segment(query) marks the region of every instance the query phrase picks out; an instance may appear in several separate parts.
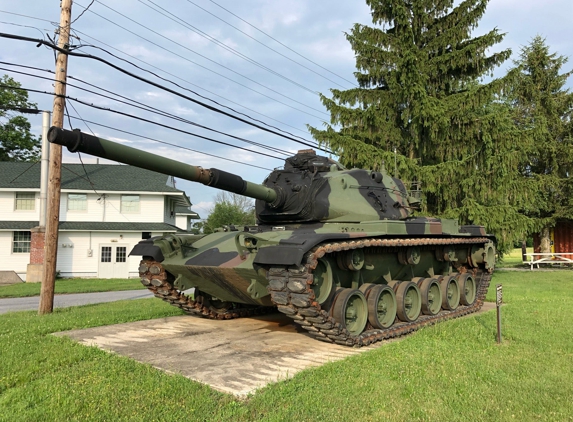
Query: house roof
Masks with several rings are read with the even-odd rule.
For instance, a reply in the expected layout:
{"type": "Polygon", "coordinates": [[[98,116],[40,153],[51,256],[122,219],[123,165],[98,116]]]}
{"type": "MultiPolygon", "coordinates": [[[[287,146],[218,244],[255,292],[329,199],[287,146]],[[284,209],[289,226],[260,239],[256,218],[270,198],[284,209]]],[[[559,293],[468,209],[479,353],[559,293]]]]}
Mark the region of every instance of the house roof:
{"type": "MultiPolygon", "coordinates": [[[[159,192],[186,196],[184,192],[168,184],[170,176],[133,166],[105,164],[78,164],[62,163],[62,180],[61,189],[89,191],[95,190],[128,192],[159,192]]],[[[0,189],[40,189],[40,163],[4,162],[0,162],[0,172],[3,176],[0,180],[0,189]]]]}
{"type": "MultiPolygon", "coordinates": [[[[119,232],[117,231],[130,232],[185,232],[174,226],[166,223],[130,222],[60,222],[59,227],[59,231],[108,231],[119,232]]],[[[38,226],[39,221],[0,221],[0,231],[27,231],[38,226]]]]}
{"type": "Polygon", "coordinates": [[[191,219],[200,219],[201,217],[195,212],[190,209],[190,207],[180,206],[176,206],[175,209],[175,213],[178,215],[187,215],[191,217],[191,219]]]}

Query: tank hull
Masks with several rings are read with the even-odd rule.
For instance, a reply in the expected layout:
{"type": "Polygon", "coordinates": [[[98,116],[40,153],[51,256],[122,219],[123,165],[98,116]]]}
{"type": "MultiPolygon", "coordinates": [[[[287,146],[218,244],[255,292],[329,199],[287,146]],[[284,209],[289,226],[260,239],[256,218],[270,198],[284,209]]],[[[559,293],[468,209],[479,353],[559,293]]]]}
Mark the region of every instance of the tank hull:
{"type": "Polygon", "coordinates": [[[409,222],[390,221],[359,225],[340,223],[330,223],[292,227],[255,226],[241,231],[222,232],[205,236],[169,235],[142,242],[132,252],[142,255],[141,280],[155,295],[190,314],[223,320],[279,310],[319,340],[347,345],[361,346],[377,341],[410,333],[425,325],[479,311],[485,297],[495,262],[494,238],[485,234],[483,227],[469,226],[458,227],[454,220],[414,219],[409,222]],[[183,291],[195,287],[194,297],[186,295],[183,291]]]}
{"type": "Polygon", "coordinates": [[[415,278],[445,276],[462,271],[492,271],[495,257],[494,241],[479,227],[458,227],[456,221],[418,218],[410,221],[384,221],[364,223],[329,223],[293,226],[254,226],[242,231],[220,232],[204,236],[182,235],[170,235],[144,241],[130,253],[160,263],[166,274],[166,280],[177,292],[195,288],[207,297],[222,302],[253,306],[277,306],[269,286],[269,271],[273,268],[302,268],[316,249],[327,245],[340,244],[343,250],[333,251],[319,260],[313,272],[315,295],[318,303],[327,309],[337,288],[358,288],[365,284],[388,284],[395,280],[410,281],[415,278]],[[318,279],[327,279],[321,286],[318,279]]]}

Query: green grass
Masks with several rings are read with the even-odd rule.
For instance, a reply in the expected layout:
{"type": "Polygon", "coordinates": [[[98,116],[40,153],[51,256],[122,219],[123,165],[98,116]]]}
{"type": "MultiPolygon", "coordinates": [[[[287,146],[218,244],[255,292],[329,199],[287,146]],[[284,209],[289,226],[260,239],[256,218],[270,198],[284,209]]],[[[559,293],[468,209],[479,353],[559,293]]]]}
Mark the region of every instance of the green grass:
{"type": "MultiPolygon", "coordinates": [[[[504,268],[510,268],[521,267],[526,268],[526,264],[523,264],[522,257],[522,252],[521,248],[515,248],[510,253],[504,254],[500,262],[496,263],[497,267],[504,268]]],[[[527,253],[533,253],[533,248],[527,248],[527,253]]]]}
{"type": "Polygon", "coordinates": [[[51,332],[181,314],[178,310],[154,298],[64,309],[43,317],[27,312],[0,315],[0,421],[49,421],[53,420],[136,421],[247,421],[254,420],[277,421],[368,421],[391,420],[458,421],[573,420],[573,271],[550,272],[499,272],[494,276],[488,297],[493,300],[495,284],[503,283],[505,305],[502,309],[504,342],[498,346],[495,341],[496,325],[495,311],[446,322],[420,331],[400,341],[387,344],[368,352],[299,373],[293,379],[269,385],[243,402],[177,375],[170,375],[120,356],[77,344],[66,338],[50,336],[51,332]]]}
{"type": "MultiPolygon", "coordinates": [[[[59,294],[70,293],[78,293],[101,292],[141,289],[145,288],[141,283],[139,278],[133,279],[57,279],[55,286],[55,293],[59,294]]],[[[4,286],[0,286],[0,298],[17,297],[23,297],[36,296],[40,294],[41,283],[22,283],[4,286]]]]}
{"type": "MultiPolygon", "coordinates": [[[[503,255],[502,260],[495,265],[499,268],[529,268],[529,264],[524,264],[522,258],[522,252],[521,248],[517,248],[508,253],[503,255]]],[[[566,269],[571,267],[567,264],[562,264],[556,263],[551,265],[541,264],[540,267],[548,269],[552,268],[555,269],[566,269]]],[[[527,253],[532,253],[534,252],[532,247],[527,248],[527,253]]]]}

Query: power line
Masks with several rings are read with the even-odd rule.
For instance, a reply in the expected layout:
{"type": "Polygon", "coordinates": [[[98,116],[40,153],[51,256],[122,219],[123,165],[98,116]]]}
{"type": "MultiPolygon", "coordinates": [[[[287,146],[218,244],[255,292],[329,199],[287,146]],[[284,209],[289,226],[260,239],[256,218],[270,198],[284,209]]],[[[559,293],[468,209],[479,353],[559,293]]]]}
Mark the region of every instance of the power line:
{"type": "Polygon", "coordinates": [[[95,1],[96,0],[91,0],[90,4],[85,8],[84,9],[70,24],[70,26],[80,19],[83,14],[87,11],[88,11],[95,1]]]}
{"type": "Polygon", "coordinates": [[[264,65],[222,42],[216,38],[208,34],[178,17],[164,8],[158,5],[151,0],[146,0],[160,10],[154,8],[141,0],[137,0],[138,2],[160,14],[197,34],[224,49],[256,66],[273,74],[315,95],[318,95],[317,91],[311,89],[295,81],[264,65]]]}
{"type": "Polygon", "coordinates": [[[263,152],[251,150],[249,149],[211,138],[181,129],[177,128],[137,116],[117,110],[106,107],[99,106],[79,99],[66,96],[67,99],[71,101],[75,101],[86,106],[97,109],[110,112],[127,117],[155,125],[192,136],[212,142],[231,147],[249,152],[254,153],[276,159],[280,159],[280,158],[263,152]]]}
{"type": "MultiPolygon", "coordinates": [[[[119,49],[80,31],[76,30],[76,32],[103,45],[127,56],[144,64],[160,71],[179,80],[189,84],[206,92],[238,106],[281,124],[289,127],[303,133],[309,133],[296,127],[259,112],[204,88],[153,64],[147,62],[122,50],[119,49]]],[[[178,84],[169,79],[162,77],[151,71],[136,65],[132,62],[117,56],[98,46],[86,45],[82,47],[90,47],[99,49],[118,59],[126,62],[135,67],[153,75],[184,90],[192,93],[215,104],[225,108],[250,119],[292,136],[298,137],[302,140],[308,141],[308,140],[284,130],[271,125],[263,121],[236,110],[178,84]]]]}
{"type": "Polygon", "coordinates": [[[350,83],[354,86],[357,86],[355,82],[349,80],[337,74],[322,66],[292,49],[277,39],[268,34],[260,29],[229,10],[212,0],[209,1],[237,18],[259,32],[265,35],[276,42],[289,50],[299,56],[332,74],[350,83]]]}
{"type": "MultiPolygon", "coordinates": [[[[70,101],[70,105],[75,112],[78,116],[80,120],[84,123],[93,136],[96,136],[94,132],[89,126],[74,106],[70,101]]],[[[74,129],[70,122],[70,130],[72,130],[74,129]]],[[[69,112],[68,112],[66,108],[66,113],[68,114],[68,118],[70,118],[69,112]]]]}
{"type": "MultiPolygon", "coordinates": [[[[124,101],[67,82],[67,86],[79,89],[86,92],[108,99],[153,113],[165,117],[198,127],[210,131],[233,138],[252,145],[288,156],[290,153],[286,151],[227,133],[208,127],[172,114],[156,108],[105,89],[72,76],[68,75],[68,79],[76,80],[87,85],[108,93],[128,101],[124,101]]],[[[0,70],[2,70],[51,81],[53,79],[28,73],[0,67],[0,70]]],[[[53,73],[52,71],[44,70],[49,73],[53,73]]],[[[16,67],[18,65],[7,63],[16,67]]]]}
{"type": "MultiPolygon", "coordinates": [[[[155,87],[200,105],[210,110],[227,116],[262,130],[295,142],[302,143],[301,141],[248,121],[200,101],[199,101],[167,87],[142,77],[126,70],[100,57],[88,54],[78,53],[71,51],[62,49],[52,43],[49,43],[43,40],[26,37],[10,34],[0,33],[0,37],[36,43],[40,45],[46,45],[57,51],[73,56],[93,59],[101,62],[135,79],[137,79],[155,87]]],[[[318,146],[317,149],[327,152],[330,152],[318,146]]],[[[308,145],[314,148],[314,145],[308,145]]]]}
{"type": "MultiPolygon", "coordinates": [[[[205,152],[182,146],[135,133],[96,122],[85,119],[84,120],[73,106],[70,102],[70,106],[75,110],[79,117],[73,116],[66,112],[66,116],[69,118],[82,121],[94,136],[97,136],[95,134],[87,124],[88,123],[101,127],[135,136],[147,140],[163,144],[177,148],[190,151],[220,159],[227,161],[245,165],[252,168],[258,168],[264,170],[272,171],[272,169],[251,164],[210,153],[205,152]]],[[[25,109],[14,107],[0,107],[3,110],[16,111],[31,114],[38,114],[42,112],[41,110],[29,109],[25,109]]],[[[45,94],[55,95],[52,93],[23,88],[19,88],[27,91],[45,94]]],[[[25,172],[29,170],[28,168],[9,183],[11,183],[18,178],[25,172]]],[[[0,85],[0,88],[9,87],[6,85],[0,85]]],[[[246,150],[257,154],[258,152],[250,150],[246,150]]]]}
{"type": "Polygon", "coordinates": [[[14,23],[10,22],[0,21],[0,23],[8,25],[16,26],[21,27],[34,29],[40,32],[43,37],[44,35],[44,34],[41,29],[38,28],[33,26],[26,25],[14,23]]]}
{"type": "MultiPolygon", "coordinates": [[[[137,120],[141,121],[182,133],[199,138],[234,148],[257,154],[280,160],[280,158],[258,151],[250,150],[250,149],[230,144],[226,142],[207,137],[191,132],[182,129],[176,128],[157,122],[127,113],[109,108],[100,106],[66,95],[56,95],[55,93],[28,88],[20,87],[18,89],[41,94],[52,95],[64,98],[70,101],[74,101],[92,108],[110,112],[137,120]]],[[[0,84],[0,88],[14,88],[8,85],[0,84]]]]}
{"type": "Polygon", "coordinates": [[[265,170],[272,171],[272,169],[267,168],[251,164],[213,154],[196,150],[191,148],[186,147],[171,143],[153,138],[128,131],[88,120],[80,119],[74,116],[70,116],[72,119],[81,120],[88,123],[101,127],[127,134],[146,140],[163,144],[185,150],[209,156],[227,161],[236,163],[265,170]]]}
{"type": "MultiPolygon", "coordinates": [[[[122,95],[113,92],[70,75],[68,75],[68,79],[74,80],[124,99],[142,106],[136,108],[141,108],[147,111],[151,112],[186,123],[225,135],[251,144],[263,148],[275,151],[287,155],[291,154],[284,150],[244,139],[244,138],[239,137],[198,124],[189,120],[172,114],[122,95]]],[[[1,64],[35,70],[53,74],[55,73],[50,70],[31,66],[21,65],[13,63],[0,61],[1,64]]],[[[135,107],[135,106],[105,95],[91,91],[68,82],[67,85],[81,90],[135,107]]],[[[12,69],[0,68],[0,69],[24,75],[47,80],[52,81],[52,79],[29,73],[17,71],[12,69]]],[[[304,145],[314,147],[314,146],[298,141],[304,145]]]]}
{"type": "MultiPolygon", "coordinates": [[[[0,106],[1,111],[2,110],[11,111],[16,111],[23,114],[34,114],[36,115],[42,113],[42,110],[41,110],[30,108],[12,107],[0,106]]],[[[11,87],[15,89],[20,89],[16,87],[15,87],[11,87]]],[[[5,88],[9,85],[4,85],[5,88]]]]}
{"type": "Polygon", "coordinates": [[[44,19],[31,16],[8,11],[0,10],[1,13],[4,13],[19,16],[41,21],[47,22],[54,25],[59,26],[59,23],[54,22],[56,21],[51,21],[47,19],[44,19]]]}
{"type": "MultiPolygon", "coordinates": [[[[300,66],[333,83],[337,85],[342,88],[344,88],[344,86],[328,78],[320,73],[285,55],[260,41],[252,36],[246,32],[235,26],[213,13],[190,0],[187,0],[188,2],[231,27],[243,34],[254,41],[268,49],[300,66]]],[[[320,67],[328,71],[338,77],[352,83],[341,76],[338,75],[321,66],[309,59],[303,56],[300,56],[320,67]]],[[[301,55],[297,53],[299,56],[301,55]]],[[[353,83],[355,87],[356,85],[353,83]]]]}
{"type": "MultiPolygon", "coordinates": [[[[321,110],[320,110],[279,92],[251,78],[245,76],[240,73],[205,56],[176,41],[175,41],[144,25],[125,15],[97,0],[96,1],[97,3],[107,8],[135,24],[140,26],[162,38],[213,63],[266,89],[305,107],[325,115],[329,115],[321,110]]],[[[99,14],[90,9],[90,13],[94,14],[99,17],[148,42],[187,61],[203,68],[226,79],[238,84],[262,95],[265,95],[222,74],[214,71],[172,51],[161,46],[99,14]]],[[[307,113],[308,114],[316,118],[321,119],[320,117],[307,113]]],[[[76,3],[79,7],[85,7],[80,4],[76,3]]],[[[303,110],[297,109],[298,110],[304,112],[303,110]]],[[[267,96],[267,98],[273,98],[267,96]]]]}
{"type": "Polygon", "coordinates": [[[290,155],[290,153],[280,149],[266,145],[240,137],[224,132],[208,127],[172,114],[121,95],[113,93],[107,90],[81,80],[77,78],[70,78],[101,90],[135,103],[133,104],[99,93],[74,85],[68,83],[68,85],[81,90],[124,104],[165,117],[185,123],[222,135],[265,149],[285,155],[290,155]]]}
{"type": "MultiPolygon", "coordinates": [[[[222,96],[214,92],[208,90],[181,77],[119,49],[81,31],[72,28],[73,33],[78,33],[84,36],[136,60],[177,79],[218,97],[222,99],[266,118],[303,133],[309,133],[303,130],[253,109],[222,96]]],[[[126,62],[137,68],[149,73],[180,88],[192,93],[200,97],[248,118],[294,137],[297,137],[306,142],[317,142],[313,140],[311,141],[271,125],[261,120],[255,118],[218,102],[180,85],[167,78],[164,78],[149,70],[136,65],[132,62],[117,56],[100,47],[91,45],[85,45],[81,47],[90,47],[97,48],[118,59],[126,62]]],[[[57,24],[48,20],[1,10],[0,12],[21,16],[50,23],[57,26],[57,24]]],[[[254,91],[272,100],[298,111],[308,114],[308,113],[261,93],[254,91]]],[[[76,35],[77,40],[81,38],[76,35]]]]}

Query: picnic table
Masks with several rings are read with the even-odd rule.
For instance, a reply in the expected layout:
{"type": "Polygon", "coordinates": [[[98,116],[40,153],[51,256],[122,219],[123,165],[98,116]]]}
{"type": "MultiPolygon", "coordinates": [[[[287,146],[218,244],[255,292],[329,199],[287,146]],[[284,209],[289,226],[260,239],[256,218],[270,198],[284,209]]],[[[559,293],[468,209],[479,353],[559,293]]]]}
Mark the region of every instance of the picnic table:
{"type": "Polygon", "coordinates": [[[539,269],[539,264],[573,264],[573,252],[569,252],[539,253],[528,253],[524,254],[528,259],[523,262],[529,265],[532,271],[535,264],[539,269]]]}

